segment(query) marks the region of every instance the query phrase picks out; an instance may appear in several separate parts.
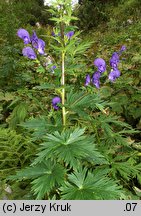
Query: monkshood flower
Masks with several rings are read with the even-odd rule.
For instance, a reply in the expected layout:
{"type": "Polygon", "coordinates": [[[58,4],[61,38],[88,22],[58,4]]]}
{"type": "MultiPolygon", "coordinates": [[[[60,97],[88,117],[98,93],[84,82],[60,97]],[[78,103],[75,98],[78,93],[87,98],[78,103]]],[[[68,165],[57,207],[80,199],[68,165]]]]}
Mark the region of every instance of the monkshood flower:
{"type": "Polygon", "coordinates": [[[119,54],[116,52],[114,52],[110,60],[110,66],[113,68],[117,68],[118,67],[119,59],[119,54]]]}
{"type": "Polygon", "coordinates": [[[22,52],[23,56],[25,56],[29,58],[30,59],[36,59],[36,55],[34,51],[31,47],[26,47],[24,48],[23,48],[22,52]]]}
{"type": "Polygon", "coordinates": [[[24,44],[29,44],[31,42],[29,33],[27,33],[29,32],[24,29],[19,29],[17,33],[18,37],[20,37],[24,42],[24,44]]]}
{"type": "Polygon", "coordinates": [[[122,52],[126,50],[126,47],[127,46],[123,45],[120,50],[122,52]]]}
{"type": "Polygon", "coordinates": [[[87,73],[85,80],[85,86],[89,85],[89,84],[91,81],[90,75],[88,74],[87,73]]]}
{"type": "Polygon", "coordinates": [[[115,69],[112,69],[108,77],[108,79],[112,82],[114,82],[116,78],[118,78],[120,76],[120,72],[117,68],[113,68],[115,69]]]}
{"type": "Polygon", "coordinates": [[[50,68],[52,73],[54,73],[54,69],[58,68],[54,65],[50,68]]]}
{"type": "Polygon", "coordinates": [[[55,64],[53,67],[52,65],[52,69],[56,69],[56,68],[55,64]]]}
{"type": "Polygon", "coordinates": [[[57,34],[56,35],[54,31],[50,34],[54,37],[61,36],[61,33],[60,32],[57,34]]]}
{"type": "Polygon", "coordinates": [[[100,88],[100,81],[99,81],[101,74],[98,70],[97,72],[93,73],[92,77],[92,81],[93,85],[97,86],[96,87],[96,88],[100,88]]]}
{"type": "Polygon", "coordinates": [[[66,34],[66,35],[68,38],[69,39],[74,35],[74,31],[71,31],[66,34]]]}
{"type": "Polygon", "coordinates": [[[54,69],[58,68],[55,66],[57,65],[54,65],[51,67],[51,71],[54,72],[54,69]]]}
{"type": "Polygon", "coordinates": [[[51,34],[53,37],[56,36],[55,32],[53,30],[51,34]]]}
{"type": "Polygon", "coordinates": [[[123,45],[120,50],[119,52],[114,52],[110,60],[110,66],[113,68],[117,68],[118,66],[118,64],[120,60],[119,61],[120,56],[122,53],[122,52],[126,50],[126,46],[123,45]]]}
{"type": "Polygon", "coordinates": [[[52,105],[55,110],[58,110],[60,108],[56,105],[61,102],[61,101],[60,97],[56,96],[58,97],[54,97],[52,100],[52,105]]]}
{"type": "Polygon", "coordinates": [[[120,59],[119,61],[120,56],[122,53],[122,52],[126,50],[126,46],[123,45],[120,50],[119,52],[114,52],[110,60],[110,65],[112,68],[112,69],[108,77],[111,82],[114,82],[116,78],[118,78],[120,75],[120,71],[118,70],[118,66],[120,59]]]}
{"type": "Polygon", "coordinates": [[[98,58],[94,60],[94,64],[97,68],[100,73],[101,73],[105,72],[106,68],[106,63],[102,58],[98,58]]]}
{"type": "Polygon", "coordinates": [[[123,51],[127,50],[126,49],[126,46],[123,45],[120,50],[119,53],[119,55],[121,55],[123,51]]]}
{"type": "Polygon", "coordinates": [[[41,39],[38,39],[37,49],[39,53],[39,54],[43,55],[44,53],[45,46],[45,42],[41,39]]]}
{"type": "Polygon", "coordinates": [[[33,47],[37,49],[38,47],[38,38],[35,31],[33,31],[33,33],[31,37],[31,42],[33,47]]]}
{"type": "Polygon", "coordinates": [[[33,48],[37,49],[39,53],[39,54],[43,55],[44,53],[45,46],[45,42],[41,39],[38,39],[38,38],[36,34],[34,30],[33,33],[31,37],[31,39],[29,33],[24,29],[19,29],[17,33],[18,36],[24,40],[24,44],[32,43],[33,48]]]}
{"type": "Polygon", "coordinates": [[[38,39],[38,38],[35,31],[34,31],[31,37],[32,46],[38,50],[39,54],[43,55],[44,53],[45,46],[45,42],[41,39],[38,39]]]}

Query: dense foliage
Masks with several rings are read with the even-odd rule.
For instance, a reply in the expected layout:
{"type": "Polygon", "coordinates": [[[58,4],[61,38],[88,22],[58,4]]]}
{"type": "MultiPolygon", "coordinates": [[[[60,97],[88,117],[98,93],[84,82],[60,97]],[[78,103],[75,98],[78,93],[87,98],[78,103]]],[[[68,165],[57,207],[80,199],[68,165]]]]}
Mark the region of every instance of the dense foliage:
{"type": "MultiPolygon", "coordinates": [[[[1,2],[1,25],[2,29],[0,38],[1,48],[0,52],[1,60],[0,88],[0,197],[4,199],[81,199],[141,199],[141,138],[140,134],[141,124],[141,108],[140,104],[141,92],[140,86],[141,80],[140,70],[141,64],[140,50],[141,26],[138,18],[139,14],[138,7],[134,16],[133,6],[138,6],[138,1],[132,0],[124,1],[124,9],[122,0],[115,3],[111,1],[83,1],[73,14],[69,0],[58,0],[46,12],[55,26],[32,26],[30,20],[32,13],[25,1],[18,1],[14,0],[9,3],[1,2]],[[74,14],[81,11],[86,2],[95,12],[95,20],[89,25],[90,10],[86,11],[87,16],[85,20],[78,21],[74,14]],[[81,33],[74,23],[79,24],[86,29],[98,26],[88,31],[81,33]],[[21,12],[26,12],[26,16],[19,13],[21,6],[25,9],[21,12]],[[128,8],[128,14],[123,13],[128,8]],[[122,12],[120,19],[116,18],[122,12]],[[124,51],[121,53],[121,46],[124,51]]],[[[41,1],[30,1],[38,8],[39,14],[45,9],[41,1]]],[[[37,13],[35,13],[35,22],[40,21],[37,13]]]]}
{"type": "Polygon", "coordinates": [[[125,22],[129,19],[133,20],[131,19],[138,20],[141,15],[141,7],[140,0],[81,0],[79,6],[75,8],[75,13],[79,20],[77,21],[77,25],[82,29],[88,30],[98,26],[100,24],[104,23],[104,24],[110,21],[112,21],[121,25],[121,22],[125,22]]]}

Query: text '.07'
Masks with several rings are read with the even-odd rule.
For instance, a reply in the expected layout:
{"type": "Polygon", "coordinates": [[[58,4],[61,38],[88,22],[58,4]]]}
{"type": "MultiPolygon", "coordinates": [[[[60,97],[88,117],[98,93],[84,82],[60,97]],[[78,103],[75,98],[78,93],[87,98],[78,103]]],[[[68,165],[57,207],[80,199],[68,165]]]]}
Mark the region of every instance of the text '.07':
{"type": "Polygon", "coordinates": [[[124,212],[125,211],[133,212],[136,211],[137,205],[137,203],[136,202],[132,203],[129,202],[125,204],[124,212]]]}

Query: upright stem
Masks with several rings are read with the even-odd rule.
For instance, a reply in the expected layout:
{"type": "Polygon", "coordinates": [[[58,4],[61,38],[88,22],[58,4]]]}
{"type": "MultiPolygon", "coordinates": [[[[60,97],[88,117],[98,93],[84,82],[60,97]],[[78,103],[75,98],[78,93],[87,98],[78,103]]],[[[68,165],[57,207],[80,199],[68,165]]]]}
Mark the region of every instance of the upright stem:
{"type": "MultiPolygon", "coordinates": [[[[62,46],[63,49],[61,54],[62,68],[62,75],[61,79],[62,93],[62,112],[63,126],[67,125],[66,124],[66,111],[64,106],[65,102],[65,54],[64,47],[65,49],[64,36],[64,22],[61,22],[60,25],[61,36],[62,46]]],[[[63,18],[64,14],[64,7],[63,5],[59,7],[61,7],[61,18],[63,18]]]]}
{"type": "Polygon", "coordinates": [[[62,73],[61,84],[63,88],[62,89],[62,107],[63,105],[62,110],[63,124],[65,127],[66,123],[66,113],[64,105],[65,103],[65,85],[64,87],[65,83],[65,66],[64,68],[65,65],[64,64],[65,60],[64,62],[65,58],[65,54],[63,50],[62,52],[62,73]]]}

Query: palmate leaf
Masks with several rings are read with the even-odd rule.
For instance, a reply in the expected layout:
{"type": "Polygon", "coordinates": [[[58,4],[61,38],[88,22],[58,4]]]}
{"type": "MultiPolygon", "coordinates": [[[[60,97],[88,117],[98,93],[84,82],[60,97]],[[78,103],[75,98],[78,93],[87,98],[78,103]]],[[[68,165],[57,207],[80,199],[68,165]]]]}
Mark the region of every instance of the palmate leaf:
{"type": "MultiPolygon", "coordinates": [[[[46,141],[40,145],[43,146],[39,149],[40,151],[37,155],[39,156],[35,159],[34,164],[42,161],[45,159],[53,158],[57,158],[58,161],[64,161],[66,165],[68,165],[71,167],[76,168],[78,163],[78,160],[83,159],[88,157],[95,158],[95,152],[96,154],[96,159],[97,157],[97,151],[95,148],[94,141],[94,137],[92,136],[85,136],[84,133],[85,129],[76,128],[74,131],[70,129],[66,130],[61,133],[57,131],[52,134],[48,134],[45,139],[46,141]]],[[[102,157],[102,155],[99,156],[102,157]]]]}
{"type": "Polygon", "coordinates": [[[108,115],[100,115],[98,118],[98,119],[101,125],[101,123],[103,123],[107,124],[105,123],[110,124],[108,123],[112,124],[111,123],[115,125],[130,129],[132,129],[132,128],[129,124],[119,120],[119,117],[114,115],[115,116],[111,115],[106,116],[108,115]]]}
{"type": "Polygon", "coordinates": [[[52,161],[48,160],[34,166],[28,167],[22,170],[17,172],[17,174],[8,178],[10,180],[21,180],[19,181],[26,179],[34,179],[31,184],[32,184],[32,189],[37,197],[37,199],[42,199],[46,193],[48,193],[57,185],[61,185],[64,180],[65,170],[62,165],[53,163],[52,161]]]}
{"type": "MultiPolygon", "coordinates": [[[[113,145],[117,146],[117,145],[122,146],[126,146],[128,147],[132,145],[130,144],[128,139],[127,138],[127,137],[125,137],[124,133],[116,132],[114,132],[108,124],[104,126],[106,127],[104,128],[103,126],[105,133],[105,142],[107,146],[113,146],[113,145]]],[[[127,132],[126,135],[127,136],[127,134],[134,133],[134,131],[133,133],[131,129],[130,132],[128,129],[127,131],[125,130],[124,132],[127,132]]]]}
{"type": "Polygon", "coordinates": [[[84,168],[85,169],[81,169],[81,168],[72,174],[68,175],[68,182],[64,182],[66,183],[60,188],[62,196],[61,197],[62,199],[73,200],[103,200],[103,199],[107,200],[112,199],[116,199],[120,198],[121,194],[121,187],[116,184],[118,183],[109,178],[105,176],[106,175],[102,172],[103,175],[99,175],[98,173],[93,172],[93,173],[84,168]]]}
{"type": "Polygon", "coordinates": [[[64,182],[64,178],[65,172],[64,168],[59,164],[57,164],[53,167],[50,167],[50,170],[46,172],[46,175],[41,176],[36,179],[32,182],[32,190],[33,190],[35,195],[37,195],[36,199],[42,199],[46,193],[48,193],[56,186],[58,186],[64,182]]]}
{"type": "Polygon", "coordinates": [[[95,42],[91,41],[84,41],[82,42],[78,44],[77,43],[75,47],[72,47],[71,54],[72,52],[74,56],[82,54],[84,54],[84,51],[85,53],[87,49],[91,47],[91,45],[95,42]]]}
{"type": "Polygon", "coordinates": [[[73,53],[75,49],[76,43],[77,43],[76,40],[80,42],[80,38],[79,40],[78,38],[82,32],[83,31],[79,31],[75,32],[75,33],[71,39],[68,44],[67,43],[65,49],[68,53],[73,54],[73,53]]]}
{"type": "Polygon", "coordinates": [[[111,159],[111,172],[114,178],[121,178],[127,181],[130,181],[130,179],[138,177],[137,178],[137,180],[141,173],[141,165],[140,163],[136,165],[136,160],[134,159],[134,155],[136,155],[136,152],[132,150],[126,154],[121,154],[117,155],[114,159],[111,159]]]}
{"type": "Polygon", "coordinates": [[[21,103],[17,105],[14,109],[10,117],[9,122],[9,126],[13,129],[14,129],[18,126],[16,125],[24,121],[27,115],[28,107],[26,103],[21,103]]]}
{"type": "Polygon", "coordinates": [[[95,151],[90,154],[92,155],[88,154],[90,155],[84,159],[86,160],[90,163],[92,164],[90,165],[96,165],[97,164],[101,165],[105,164],[109,164],[109,163],[106,159],[100,152],[96,151],[95,151]]]}
{"type": "Polygon", "coordinates": [[[58,116],[57,115],[56,122],[52,123],[52,121],[45,116],[43,116],[41,117],[33,118],[21,124],[21,126],[22,126],[32,131],[33,131],[33,132],[32,136],[34,140],[42,139],[42,137],[48,133],[49,133],[56,130],[57,129],[62,128],[62,119],[58,116]]]}
{"type": "Polygon", "coordinates": [[[16,175],[10,176],[9,179],[12,180],[17,180],[21,181],[23,179],[30,179],[35,178],[44,174],[47,173],[48,168],[50,167],[46,165],[48,165],[48,164],[44,162],[41,163],[36,166],[34,166],[28,167],[24,169],[17,172],[16,175]]]}
{"type": "Polygon", "coordinates": [[[119,120],[119,117],[111,115],[106,115],[102,113],[96,118],[92,120],[93,125],[96,125],[97,128],[101,128],[103,133],[104,133],[105,141],[108,145],[119,144],[117,145],[129,146],[129,143],[127,139],[126,138],[127,134],[133,134],[138,133],[138,131],[134,129],[127,123],[123,122],[119,120]],[[120,132],[119,130],[120,128],[120,132]]]}
{"type": "Polygon", "coordinates": [[[127,138],[125,137],[124,136],[124,132],[123,134],[118,132],[114,132],[114,131],[111,125],[110,125],[106,123],[102,123],[102,125],[101,126],[104,132],[104,143],[108,146],[106,147],[111,146],[113,148],[112,146],[118,146],[116,145],[123,146],[129,146],[129,142],[127,138]]]}
{"type": "MultiPolygon", "coordinates": [[[[64,49],[61,47],[56,46],[51,44],[50,46],[57,52],[57,51],[60,52],[64,49]]],[[[57,41],[57,38],[56,39],[57,41]]]]}
{"type": "Polygon", "coordinates": [[[82,92],[73,92],[73,90],[71,90],[67,95],[67,97],[66,106],[69,111],[72,112],[78,113],[80,116],[82,112],[83,116],[85,113],[85,109],[88,108],[92,109],[93,110],[104,110],[104,108],[106,104],[106,102],[102,101],[100,97],[96,94],[89,94],[86,92],[80,91],[82,92]]]}
{"type": "Polygon", "coordinates": [[[127,162],[115,162],[117,163],[113,163],[111,168],[112,172],[112,174],[115,176],[119,174],[117,173],[119,173],[121,177],[128,181],[129,181],[133,173],[135,173],[133,174],[137,173],[137,169],[136,171],[135,167],[131,166],[131,164],[127,162]]]}

